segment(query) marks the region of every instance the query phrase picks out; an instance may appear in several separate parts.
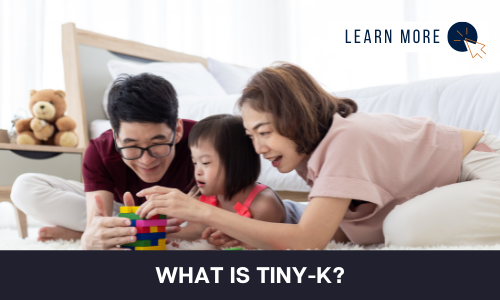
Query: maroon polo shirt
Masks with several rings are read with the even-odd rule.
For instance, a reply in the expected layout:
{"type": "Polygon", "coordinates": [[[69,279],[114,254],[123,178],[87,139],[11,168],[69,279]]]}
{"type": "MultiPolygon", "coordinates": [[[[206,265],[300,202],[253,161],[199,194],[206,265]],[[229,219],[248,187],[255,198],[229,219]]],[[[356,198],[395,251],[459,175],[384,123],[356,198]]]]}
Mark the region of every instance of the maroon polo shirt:
{"type": "Polygon", "coordinates": [[[137,176],[135,172],[124,163],[122,158],[115,148],[112,130],[107,131],[97,138],[91,140],[86,150],[83,162],[83,173],[85,192],[91,192],[101,190],[105,190],[113,193],[115,201],[123,203],[123,196],[126,191],[131,192],[137,206],[145,202],[145,197],[137,197],[136,193],[143,189],[158,185],[178,189],[187,194],[194,184],[194,167],[192,163],[191,154],[188,144],[188,137],[192,127],[197,122],[190,120],[183,120],[184,126],[184,133],[180,142],[175,145],[175,156],[163,177],[159,182],[151,183],[147,183],[143,181],[137,176]]]}

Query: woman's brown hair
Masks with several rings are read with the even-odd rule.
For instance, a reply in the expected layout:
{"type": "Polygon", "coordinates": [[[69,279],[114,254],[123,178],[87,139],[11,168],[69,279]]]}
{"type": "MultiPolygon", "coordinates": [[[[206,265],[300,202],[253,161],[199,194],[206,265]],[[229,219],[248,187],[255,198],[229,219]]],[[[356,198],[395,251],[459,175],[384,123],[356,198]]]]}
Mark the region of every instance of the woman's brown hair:
{"type": "Polygon", "coordinates": [[[280,134],[297,143],[297,153],[310,154],[322,140],[330,128],[333,121],[334,114],[337,113],[344,118],[357,111],[357,103],[348,98],[339,98],[326,92],[311,75],[301,68],[290,63],[278,62],[272,66],[263,69],[251,78],[237,104],[240,109],[247,102],[252,109],[262,112],[266,112],[272,115],[274,128],[280,134]]]}

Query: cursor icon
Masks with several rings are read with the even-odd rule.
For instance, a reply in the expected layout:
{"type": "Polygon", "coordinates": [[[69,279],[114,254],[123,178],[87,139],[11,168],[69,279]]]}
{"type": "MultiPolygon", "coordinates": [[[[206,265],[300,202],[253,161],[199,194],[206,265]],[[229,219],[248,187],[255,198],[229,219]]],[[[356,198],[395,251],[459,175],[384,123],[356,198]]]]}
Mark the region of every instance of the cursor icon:
{"type": "Polygon", "coordinates": [[[465,41],[468,49],[473,59],[475,56],[483,57],[479,54],[483,53],[485,54],[487,53],[483,51],[483,49],[485,46],[485,44],[480,43],[476,41],[470,40],[472,39],[465,38],[465,41]]]}

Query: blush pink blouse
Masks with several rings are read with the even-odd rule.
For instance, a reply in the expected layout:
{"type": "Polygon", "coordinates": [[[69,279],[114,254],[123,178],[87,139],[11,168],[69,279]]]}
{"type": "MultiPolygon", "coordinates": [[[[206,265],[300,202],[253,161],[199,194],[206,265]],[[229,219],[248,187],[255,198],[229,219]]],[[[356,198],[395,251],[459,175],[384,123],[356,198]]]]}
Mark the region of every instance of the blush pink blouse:
{"type": "Polygon", "coordinates": [[[352,202],[340,226],[353,243],[362,244],[384,243],[382,225],[385,218],[394,207],[416,196],[438,187],[456,183],[461,168],[462,156],[462,141],[460,129],[454,127],[434,123],[429,117],[404,117],[388,114],[354,113],[345,118],[335,113],[331,128],[307,161],[303,161],[295,170],[312,188],[308,198],[325,197],[346,198],[360,201],[352,202]]]}

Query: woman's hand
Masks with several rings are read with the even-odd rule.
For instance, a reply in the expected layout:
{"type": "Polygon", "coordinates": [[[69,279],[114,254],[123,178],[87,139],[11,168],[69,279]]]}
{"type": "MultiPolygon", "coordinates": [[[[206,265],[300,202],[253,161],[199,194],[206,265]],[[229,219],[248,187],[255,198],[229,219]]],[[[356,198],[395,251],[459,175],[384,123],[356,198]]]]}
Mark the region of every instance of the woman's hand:
{"type": "Polygon", "coordinates": [[[142,218],[150,218],[155,215],[160,214],[170,217],[178,218],[190,222],[199,223],[206,219],[205,217],[213,207],[207,204],[201,202],[185,194],[177,189],[168,188],[159,186],[155,186],[141,191],[136,195],[140,197],[146,197],[148,201],[144,202],[136,213],[138,215],[142,218]]]}

